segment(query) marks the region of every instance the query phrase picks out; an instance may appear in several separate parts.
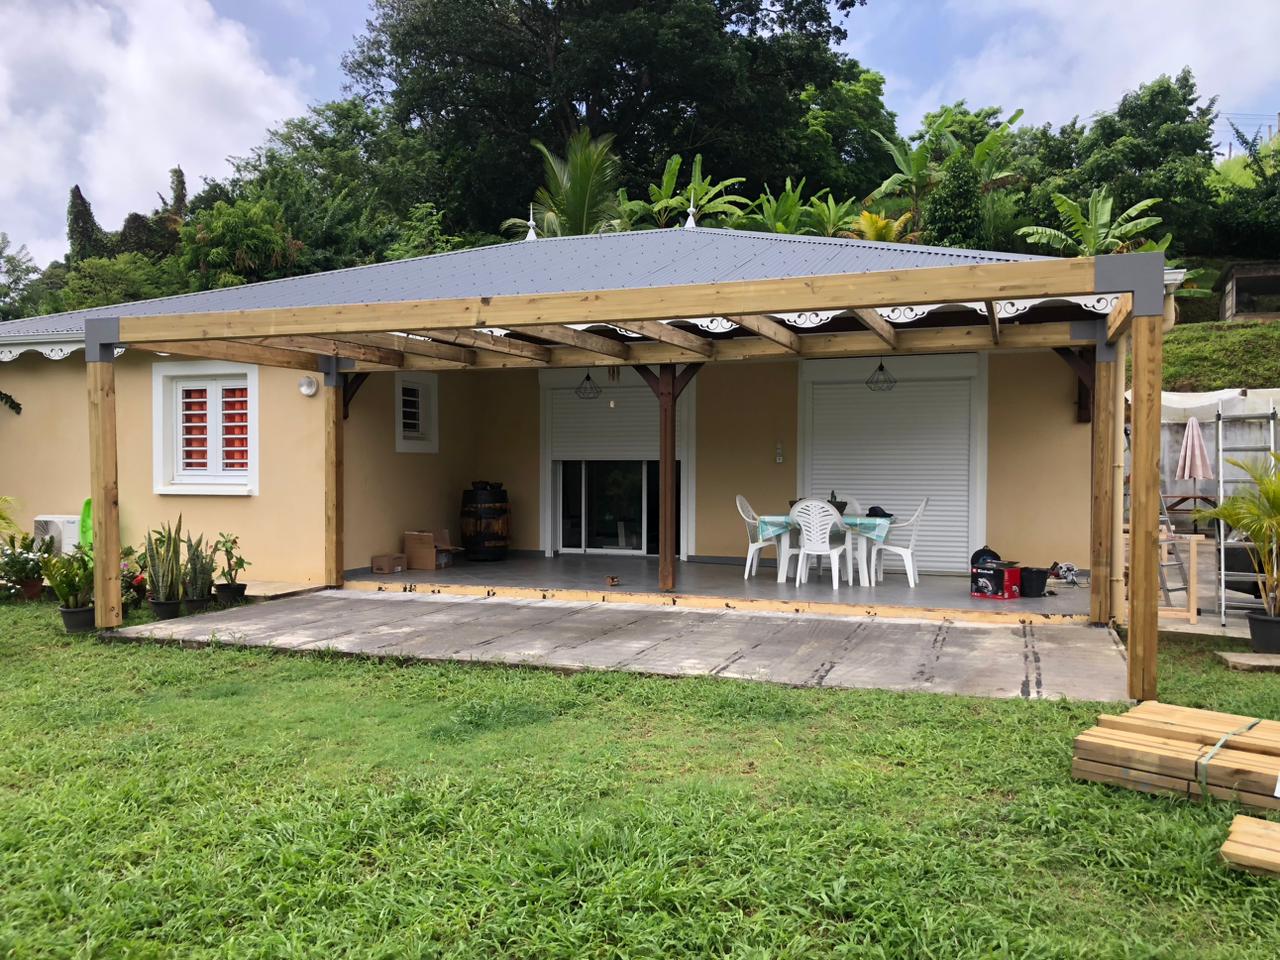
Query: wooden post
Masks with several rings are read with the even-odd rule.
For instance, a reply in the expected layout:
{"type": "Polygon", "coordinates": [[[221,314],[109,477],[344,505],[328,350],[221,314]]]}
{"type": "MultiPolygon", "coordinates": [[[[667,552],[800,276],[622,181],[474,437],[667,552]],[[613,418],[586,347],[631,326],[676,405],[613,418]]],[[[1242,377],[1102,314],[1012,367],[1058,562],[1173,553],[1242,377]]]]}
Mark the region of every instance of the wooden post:
{"type": "Polygon", "coordinates": [[[122,603],[120,574],[121,546],[117,460],[117,428],[114,365],[108,346],[105,361],[90,356],[86,365],[88,392],[90,455],[94,567],[95,624],[100,630],[115,627],[122,623],[122,603]]]}
{"type": "Polygon", "coordinates": [[[1127,335],[1119,338],[1115,345],[1115,364],[1113,417],[1111,474],[1112,478],[1112,516],[1111,521],[1112,563],[1110,575],[1111,615],[1117,621],[1127,621],[1127,609],[1125,583],[1126,549],[1124,533],[1125,469],[1126,375],[1127,335]]]}
{"type": "Polygon", "coordinates": [[[663,364],[659,367],[657,393],[659,414],[659,590],[671,591],[675,588],[676,523],[676,507],[678,493],[676,487],[676,368],[674,364],[663,364]]]}
{"type": "Polygon", "coordinates": [[[1092,404],[1091,490],[1090,621],[1096,624],[1108,623],[1112,616],[1110,588],[1113,559],[1112,528],[1112,505],[1115,494],[1112,470],[1115,390],[1113,381],[1117,374],[1117,363],[1099,360],[1095,364],[1092,404]]]}
{"type": "Polygon", "coordinates": [[[342,587],[344,570],[343,555],[343,515],[344,487],[343,452],[343,387],[340,375],[330,374],[325,380],[333,379],[337,381],[333,386],[327,382],[323,388],[325,425],[324,430],[324,492],[325,529],[324,566],[326,585],[342,587]]]}
{"type": "Polygon", "coordinates": [[[1160,490],[1160,428],[1162,365],[1162,315],[1133,317],[1131,336],[1133,359],[1131,462],[1129,612],[1128,636],[1130,697],[1139,700],[1155,699],[1157,695],[1158,585],[1160,490]]]}

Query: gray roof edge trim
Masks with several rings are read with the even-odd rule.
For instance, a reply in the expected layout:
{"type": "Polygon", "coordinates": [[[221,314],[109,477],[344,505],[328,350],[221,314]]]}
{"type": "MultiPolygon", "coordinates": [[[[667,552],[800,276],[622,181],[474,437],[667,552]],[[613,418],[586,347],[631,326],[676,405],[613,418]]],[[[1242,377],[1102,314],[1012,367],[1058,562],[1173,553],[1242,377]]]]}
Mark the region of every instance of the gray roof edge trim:
{"type": "Polygon", "coordinates": [[[1108,293],[1131,292],[1133,296],[1132,310],[1135,316],[1162,316],[1164,311],[1165,279],[1165,258],[1162,252],[1134,253],[1102,255],[1095,258],[1095,291],[1108,293]]]}
{"type": "Polygon", "coordinates": [[[115,359],[115,348],[120,338],[120,319],[118,316],[104,317],[85,318],[85,339],[86,361],[110,363],[115,359]]]}

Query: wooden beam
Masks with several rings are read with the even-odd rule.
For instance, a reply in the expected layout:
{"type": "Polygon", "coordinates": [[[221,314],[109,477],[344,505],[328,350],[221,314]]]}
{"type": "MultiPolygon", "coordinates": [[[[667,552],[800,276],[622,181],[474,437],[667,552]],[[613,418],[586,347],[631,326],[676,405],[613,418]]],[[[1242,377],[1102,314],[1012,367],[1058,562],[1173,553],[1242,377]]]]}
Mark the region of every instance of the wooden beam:
{"type": "Polygon", "coordinates": [[[240,342],[258,346],[275,347],[326,356],[337,357],[397,368],[404,366],[405,356],[402,351],[358,342],[305,335],[250,339],[240,342]]]}
{"type": "Polygon", "coordinates": [[[994,300],[987,299],[984,303],[987,315],[993,344],[998,345],[1000,341],[1001,334],[999,318],[994,300]]]}
{"type": "MultiPolygon", "coordinates": [[[[453,344],[461,347],[485,350],[541,363],[547,363],[552,355],[546,347],[482,331],[460,330],[429,330],[422,332],[424,336],[431,337],[434,342],[453,344]]],[[[430,347],[431,344],[421,344],[421,341],[411,341],[419,346],[430,347]]],[[[412,351],[406,347],[405,352],[420,353],[416,346],[412,351]]]]}
{"type": "MultiPolygon", "coordinates": [[[[905,355],[967,352],[1043,350],[1059,346],[1082,347],[1096,343],[1095,333],[1081,334],[1078,326],[1065,322],[1012,325],[1003,331],[1000,345],[991,344],[987,325],[898,330],[898,352],[905,355]]],[[[573,347],[553,348],[549,367],[591,367],[690,362],[690,352],[665,343],[632,341],[629,345],[629,363],[573,347]]],[[[830,358],[884,355],[886,343],[871,331],[850,331],[838,333],[810,333],[801,335],[801,356],[807,358],[830,358]]],[[[780,345],[757,336],[704,341],[711,345],[710,362],[756,360],[793,359],[796,355],[780,345]]],[[[497,358],[482,352],[477,357],[474,369],[495,369],[536,365],[519,358],[497,358]]],[[[422,358],[423,364],[410,369],[452,369],[449,365],[422,358]]]]}
{"type": "Polygon", "coordinates": [[[520,332],[529,334],[554,343],[576,347],[623,361],[629,359],[629,345],[589,331],[576,330],[562,325],[536,325],[518,328],[520,332]]]}
{"type": "Polygon", "coordinates": [[[1160,494],[1162,325],[1163,315],[1133,317],[1131,324],[1133,363],[1131,417],[1130,532],[1128,651],[1130,697],[1139,700],[1156,699],[1157,693],[1158,588],[1160,494]]]}
{"type": "Polygon", "coordinates": [[[90,492],[92,503],[95,626],[99,629],[113,628],[122,624],[123,610],[120,575],[121,563],[121,545],[117,459],[117,419],[114,362],[92,362],[86,363],[87,373],[90,455],[90,492]]]}
{"type": "Polygon", "coordinates": [[[330,586],[340,587],[343,583],[344,494],[343,399],[341,386],[322,386],[324,397],[324,581],[330,586]]]}
{"type": "Polygon", "coordinates": [[[463,365],[469,365],[474,360],[475,352],[469,349],[461,349],[450,344],[426,341],[399,333],[342,334],[334,339],[344,342],[367,345],[400,352],[406,355],[446,360],[463,365]]]}
{"type": "Polygon", "coordinates": [[[1127,622],[1126,588],[1125,583],[1126,545],[1124,528],[1125,482],[1126,365],[1127,337],[1122,337],[1114,344],[1116,373],[1113,379],[1111,477],[1112,503],[1111,532],[1111,550],[1112,562],[1110,592],[1110,613],[1115,622],[1127,622]]]}
{"type": "Polygon", "coordinates": [[[1114,490],[1112,464],[1115,425],[1114,408],[1115,398],[1114,379],[1117,375],[1117,364],[1113,361],[1108,362],[1098,361],[1095,365],[1092,420],[1091,461],[1090,590],[1090,621],[1096,624],[1107,624],[1111,619],[1111,574],[1113,561],[1112,524],[1114,490]]]}
{"type": "Polygon", "coordinates": [[[349,418],[350,406],[356,395],[367,380],[370,374],[363,372],[343,375],[343,411],[342,416],[344,421],[349,418]]]}
{"type": "Polygon", "coordinates": [[[879,315],[874,309],[860,308],[851,311],[858,320],[892,349],[897,349],[898,329],[892,324],[879,315]]]}
{"type": "Polygon", "coordinates": [[[676,347],[681,350],[709,357],[714,349],[711,341],[684,330],[659,321],[633,321],[613,324],[621,329],[637,333],[656,341],[676,347]]]}
{"type": "Polygon", "coordinates": [[[800,339],[796,332],[777,320],[767,316],[749,315],[731,315],[724,318],[741,327],[782,346],[793,353],[800,352],[800,339]]]}
{"type": "Polygon", "coordinates": [[[211,340],[207,341],[144,342],[131,345],[133,349],[197,358],[249,363],[280,368],[296,369],[313,372],[321,368],[317,355],[306,352],[276,347],[260,346],[234,341],[211,340]]]}
{"type": "Polygon", "coordinates": [[[1070,347],[1054,347],[1054,352],[1063,359],[1076,375],[1078,379],[1091,389],[1094,387],[1095,363],[1070,347]]]}
{"type": "Polygon", "coordinates": [[[676,400],[680,397],[685,389],[692,381],[704,364],[698,363],[692,363],[686,365],[675,378],[674,389],[676,400]]]}
{"type": "Polygon", "coordinates": [[[1107,342],[1111,343],[1128,332],[1132,318],[1132,309],[1133,299],[1131,294],[1125,293],[1119,295],[1116,305],[1112,309],[1107,318],[1107,342]]]}
{"type": "Polygon", "coordinates": [[[744,314],[766,314],[924,303],[966,302],[983,297],[1002,299],[1062,297],[1095,293],[1095,258],[1065,258],[861,273],[525,295],[480,296],[404,301],[121,317],[118,343],[125,344],[151,340],[196,340],[291,335],[487,327],[509,328],[550,323],[623,323],[744,314]]]}

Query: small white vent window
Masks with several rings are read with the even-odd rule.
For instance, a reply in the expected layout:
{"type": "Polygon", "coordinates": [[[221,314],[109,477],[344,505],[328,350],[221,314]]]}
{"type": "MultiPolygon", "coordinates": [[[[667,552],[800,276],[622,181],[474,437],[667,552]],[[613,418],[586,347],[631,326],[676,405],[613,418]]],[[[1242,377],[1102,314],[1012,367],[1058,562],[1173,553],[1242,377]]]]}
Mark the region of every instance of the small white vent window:
{"type": "Polygon", "coordinates": [[[396,373],[395,378],[395,409],[396,451],[404,453],[437,453],[439,448],[438,437],[437,380],[436,375],[427,373],[396,373]]]}

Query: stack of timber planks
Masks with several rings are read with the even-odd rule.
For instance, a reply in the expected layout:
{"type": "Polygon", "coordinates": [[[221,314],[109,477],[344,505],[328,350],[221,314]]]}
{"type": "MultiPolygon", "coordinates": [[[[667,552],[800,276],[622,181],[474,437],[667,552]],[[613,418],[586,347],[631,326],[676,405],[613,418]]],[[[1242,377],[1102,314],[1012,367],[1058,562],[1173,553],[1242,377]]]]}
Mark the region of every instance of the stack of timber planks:
{"type": "Polygon", "coordinates": [[[1075,740],[1071,775],[1079,779],[1109,784],[1150,793],[1202,798],[1206,793],[1213,798],[1236,801],[1245,806],[1265,810],[1280,810],[1280,722],[1176,706],[1148,700],[1122,715],[1100,715],[1099,725],[1081,733],[1075,740]]]}
{"type": "Polygon", "coordinates": [[[1280,875],[1280,824],[1242,815],[1236,815],[1232,823],[1228,837],[1221,850],[1222,858],[1232,866],[1253,872],[1280,875]]]}

